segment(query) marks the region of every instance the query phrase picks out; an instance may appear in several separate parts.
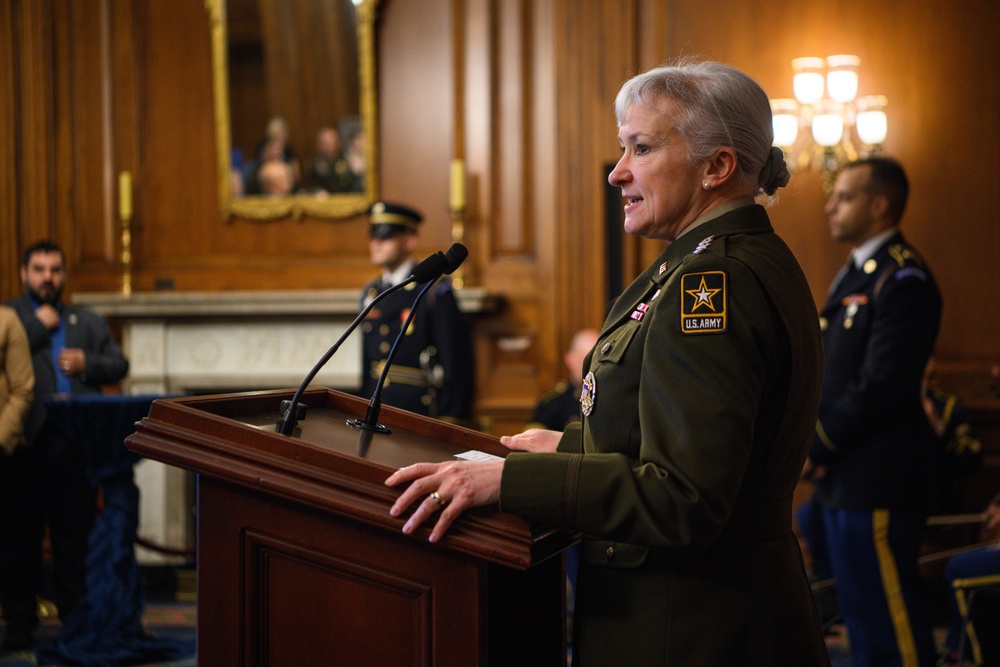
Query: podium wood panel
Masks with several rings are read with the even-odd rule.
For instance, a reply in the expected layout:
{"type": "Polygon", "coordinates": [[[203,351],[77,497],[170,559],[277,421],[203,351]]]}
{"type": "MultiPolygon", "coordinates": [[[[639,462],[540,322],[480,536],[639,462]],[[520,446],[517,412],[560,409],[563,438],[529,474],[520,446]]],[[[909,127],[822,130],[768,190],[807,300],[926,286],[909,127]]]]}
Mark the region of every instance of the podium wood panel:
{"type": "Polygon", "coordinates": [[[308,413],[293,438],[274,433],[280,403],[294,392],[257,392],[157,400],[126,442],[130,449],[145,456],[198,473],[198,666],[235,665],[282,667],[295,664],[368,665],[565,665],[565,575],[560,551],[572,542],[567,532],[532,526],[522,519],[488,507],[465,512],[439,544],[429,544],[427,527],[408,537],[400,532],[403,521],[387,514],[399,491],[384,486],[384,479],[396,468],[420,461],[443,461],[471,449],[503,456],[506,451],[494,437],[385,406],[378,420],[393,431],[387,435],[353,429],[345,420],[364,416],[368,401],[324,388],[304,392],[308,413]]]}

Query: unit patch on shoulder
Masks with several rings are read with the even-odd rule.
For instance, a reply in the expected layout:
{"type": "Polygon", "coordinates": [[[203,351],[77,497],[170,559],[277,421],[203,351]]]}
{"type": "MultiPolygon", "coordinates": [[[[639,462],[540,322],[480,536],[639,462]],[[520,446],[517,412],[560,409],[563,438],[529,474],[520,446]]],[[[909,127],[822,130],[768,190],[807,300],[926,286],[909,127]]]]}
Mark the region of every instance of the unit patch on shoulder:
{"type": "Polygon", "coordinates": [[[725,332],[727,328],[727,274],[723,271],[707,271],[681,275],[681,301],[680,324],[682,334],[700,334],[725,332]]]}

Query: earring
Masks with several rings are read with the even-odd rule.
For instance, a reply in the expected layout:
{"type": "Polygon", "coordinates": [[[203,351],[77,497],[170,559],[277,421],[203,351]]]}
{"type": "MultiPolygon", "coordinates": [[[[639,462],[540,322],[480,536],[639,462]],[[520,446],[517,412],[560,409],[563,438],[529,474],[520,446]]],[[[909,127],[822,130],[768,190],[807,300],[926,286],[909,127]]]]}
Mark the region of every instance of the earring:
{"type": "Polygon", "coordinates": [[[706,190],[708,190],[710,189],[710,185],[708,182],[704,182],[703,184],[703,188],[706,190]]]}

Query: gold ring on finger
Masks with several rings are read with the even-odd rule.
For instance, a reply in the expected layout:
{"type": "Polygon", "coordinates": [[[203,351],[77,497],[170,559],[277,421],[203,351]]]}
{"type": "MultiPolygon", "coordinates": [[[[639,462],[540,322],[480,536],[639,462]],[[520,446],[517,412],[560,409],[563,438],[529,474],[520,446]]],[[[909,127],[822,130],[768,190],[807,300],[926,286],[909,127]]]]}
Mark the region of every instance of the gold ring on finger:
{"type": "Polygon", "coordinates": [[[434,491],[429,494],[429,496],[439,507],[443,507],[448,503],[441,496],[438,491],[434,491]]]}

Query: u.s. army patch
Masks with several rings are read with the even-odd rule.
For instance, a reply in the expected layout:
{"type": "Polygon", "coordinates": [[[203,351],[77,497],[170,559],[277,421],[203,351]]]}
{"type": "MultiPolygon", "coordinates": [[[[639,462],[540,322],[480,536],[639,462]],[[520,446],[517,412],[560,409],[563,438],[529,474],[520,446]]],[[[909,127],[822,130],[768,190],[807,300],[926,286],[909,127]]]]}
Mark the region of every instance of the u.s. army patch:
{"type": "Polygon", "coordinates": [[[700,334],[725,332],[727,328],[727,294],[726,290],[727,274],[723,271],[706,271],[681,275],[681,301],[680,324],[682,334],[700,334]]]}

